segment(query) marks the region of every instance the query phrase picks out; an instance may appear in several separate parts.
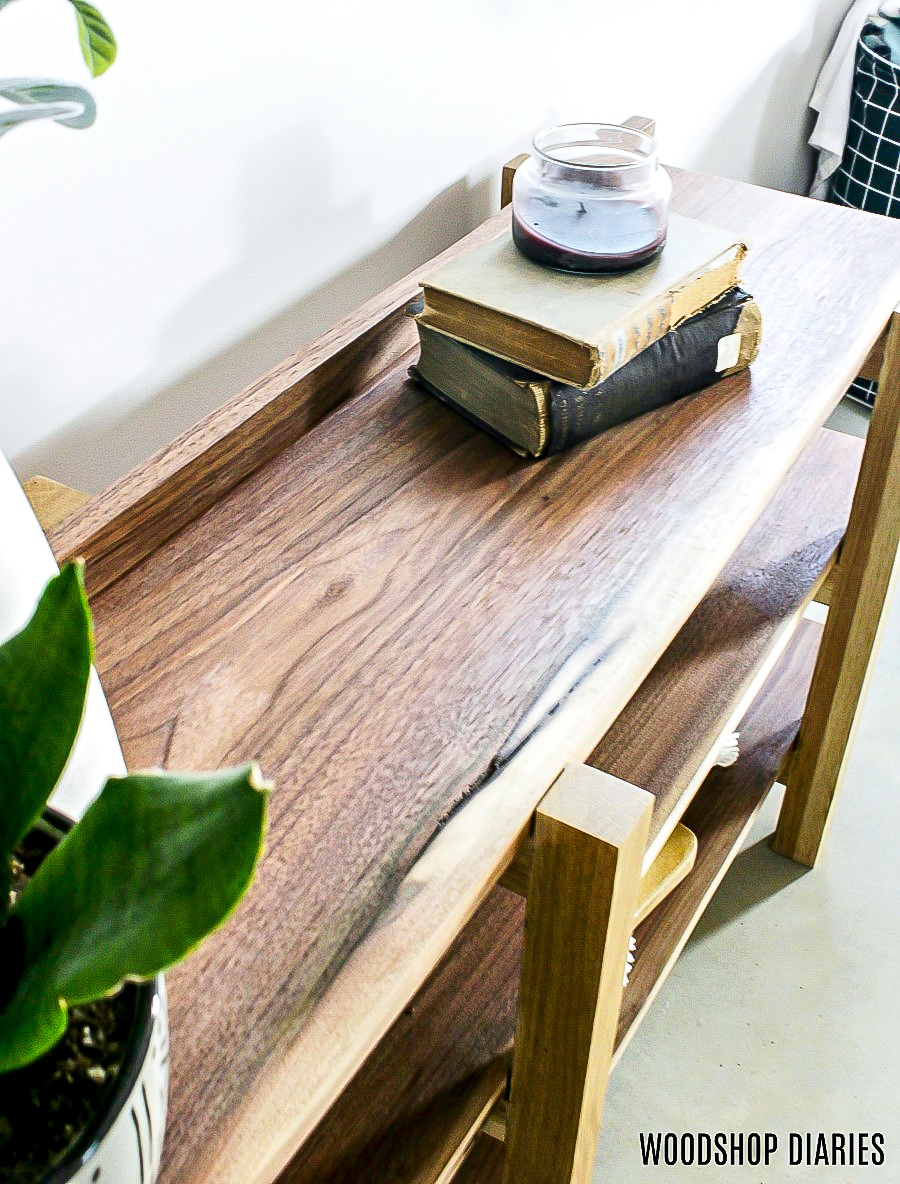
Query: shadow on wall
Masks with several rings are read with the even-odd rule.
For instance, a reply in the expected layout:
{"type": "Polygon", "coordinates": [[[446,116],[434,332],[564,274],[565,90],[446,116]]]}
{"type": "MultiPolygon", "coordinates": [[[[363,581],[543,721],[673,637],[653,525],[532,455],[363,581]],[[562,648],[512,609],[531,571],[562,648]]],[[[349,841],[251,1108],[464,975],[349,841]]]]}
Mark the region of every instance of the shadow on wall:
{"type": "MultiPolygon", "coordinates": [[[[305,124],[260,142],[242,163],[235,215],[238,242],[232,264],[181,304],[153,346],[149,365],[102,403],[15,458],[20,477],[42,472],[94,492],[108,484],[370,297],[466,233],[495,209],[499,164],[521,148],[526,138],[473,170],[482,180],[458,179],[373,250],[380,226],[374,193],[358,189],[358,196],[340,205],[335,193],[347,190],[347,162],[314,124],[305,124]],[[254,317],[262,323],[248,335],[246,325],[254,317]]],[[[821,0],[818,20],[782,47],[735,103],[714,112],[715,126],[683,164],[726,176],[751,177],[759,184],[803,192],[810,174],[811,154],[797,151],[809,132],[810,114],[804,107],[821,63],[823,30],[837,27],[848,0],[821,0]]],[[[398,172],[397,191],[410,182],[398,172]]],[[[223,202],[231,200],[223,183],[223,202]]]]}
{"type": "MultiPolygon", "coordinates": [[[[822,54],[814,27],[810,27],[790,42],[767,64],[766,68],[718,120],[714,131],[697,153],[697,166],[704,171],[729,177],[750,176],[759,185],[806,194],[813,174],[814,152],[806,146],[815,117],[806,105],[821,66],[822,54]],[[800,110],[801,127],[797,127],[793,113],[800,110]]],[[[847,0],[822,0],[819,23],[836,30],[847,9],[847,0]]]]}
{"type": "Polygon", "coordinates": [[[297,286],[297,277],[327,274],[340,242],[345,256],[355,254],[354,244],[371,240],[375,222],[367,198],[340,207],[333,202],[329,151],[317,133],[307,129],[261,146],[246,165],[240,214],[243,242],[232,266],[190,297],[170,319],[155,352],[160,359],[197,355],[197,340],[209,335],[209,324],[219,316],[219,340],[234,342],[183,376],[155,392],[151,374],[140,375],[112,397],[18,456],[15,466],[21,479],[40,472],[93,493],[100,490],[374,295],[467,233],[497,209],[497,181],[489,174],[474,182],[463,177],[440,193],[387,240],[236,341],[248,291],[257,305],[277,301],[277,292],[297,286]],[[305,144],[300,158],[297,143],[305,144]]]}

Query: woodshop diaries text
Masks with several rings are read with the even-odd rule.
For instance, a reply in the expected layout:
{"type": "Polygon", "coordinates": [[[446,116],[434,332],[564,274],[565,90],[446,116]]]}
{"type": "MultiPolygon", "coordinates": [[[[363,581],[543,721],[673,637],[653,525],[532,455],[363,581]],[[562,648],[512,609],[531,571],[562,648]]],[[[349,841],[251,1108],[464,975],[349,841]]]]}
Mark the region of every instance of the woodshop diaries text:
{"type": "Polygon", "coordinates": [[[878,1132],[790,1132],[785,1139],[772,1132],[641,1132],[639,1136],[641,1157],[644,1166],[744,1166],[770,1165],[774,1160],[793,1166],[882,1166],[885,1161],[883,1134],[878,1132]]]}

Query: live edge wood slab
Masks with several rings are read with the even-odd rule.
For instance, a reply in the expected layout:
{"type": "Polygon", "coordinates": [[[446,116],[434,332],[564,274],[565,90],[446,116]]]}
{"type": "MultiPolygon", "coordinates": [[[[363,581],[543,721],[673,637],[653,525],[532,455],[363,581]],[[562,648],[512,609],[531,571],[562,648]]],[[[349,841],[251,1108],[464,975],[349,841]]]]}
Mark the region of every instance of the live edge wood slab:
{"type": "MultiPolygon", "coordinates": [[[[499,887],[493,890],[426,985],[419,991],[317,1129],[277,1180],[284,1184],[444,1184],[443,1164],[455,1162],[448,1149],[467,1146],[481,1124],[478,1116],[503,1091],[512,1052],[522,950],[524,904],[499,887]]],[[[800,719],[821,629],[805,620],[742,723],[742,759],[732,768],[712,770],[686,814],[700,841],[696,869],[637,929],[637,960],[623,997],[616,1042],[617,1061],[698,920],[705,902],[731,862],[771,785],[800,719]]],[[[503,1164],[501,1148],[482,1165],[483,1143],[495,1141],[480,1135],[454,1183],[501,1184],[503,1164]]],[[[501,1108],[496,1108],[483,1128],[501,1138],[506,1132],[501,1108]]]]}
{"type": "MultiPolygon", "coordinates": [[[[696,866],[684,884],[638,928],[638,958],[622,1006],[616,1050],[618,1058],[691,931],[711,888],[725,871],[755,811],[772,784],[797,729],[821,629],[808,622],[787,642],[796,618],[814,590],[846,522],[861,453],[861,441],[823,429],[792,470],[765,511],[587,762],[654,791],[654,819],[678,817],[695,779],[704,782],[687,815],[702,840],[696,866]],[[717,736],[739,725],[742,757],[734,768],[703,774],[718,751],[717,736]],[[752,687],[759,691],[748,714],[742,713],[752,687]]],[[[487,898],[440,965],[392,1027],[279,1179],[282,1184],[434,1184],[484,1119],[484,1113],[505,1086],[515,1025],[524,909],[499,887],[487,898]]],[[[531,842],[523,846],[500,883],[518,893],[528,892],[531,842]]]]}
{"type": "MultiPolygon", "coordinates": [[[[415,335],[402,310],[416,292],[415,277],[397,284],[60,525],[50,538],[58,557],[85,553],[97,632],[97,661],[129,765],[208,766],[258,756],[276,786],[266,853],[255,886],[235,918],[170,978],[173,1038],[172,1103],[163,1180],[182,1184],[269,1181],[288,1160],[437,963],[511,859],[540,799],[565,763],[588,756],[714,580],[864,361],[900,295],[900,224],[711,177],[676,174],[675,209],[733,228],[753,242],[744,278],[763,309],[766,338],[753,371],[538,465],[520,461],[405,381],[415,335]],[[556,675],[563,706],[498,770],[494,758],[556,675]]],[[[506,212],[473,233],[476,239],[509,232],[506,212]]]]}

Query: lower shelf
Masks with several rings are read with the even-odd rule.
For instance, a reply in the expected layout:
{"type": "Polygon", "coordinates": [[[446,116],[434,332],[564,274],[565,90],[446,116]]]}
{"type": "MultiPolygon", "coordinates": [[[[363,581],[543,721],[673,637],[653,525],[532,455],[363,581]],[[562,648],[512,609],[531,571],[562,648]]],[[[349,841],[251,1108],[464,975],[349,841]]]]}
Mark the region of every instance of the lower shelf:
{"type": "Polygon", "coordinates": [[[278,1184],[408,1184],[438,1184],[454,1164],[454,1153],[467,1147],[506,1084],[510,1065],[522,949],[524,899],[500,887],[493,890],[433,973],[364,1064],[342,1095],[278,1179],[278,1184]]]}
{"type": "Polygon", "coordinates": [[[860,442],[824,429],[799,461],[763,515],[587,762],[653,793],[655,800],[645,871],[713,766],[722,736],[733,731],[776,664],[814,590],[828,573],[830,557],[844,531],[861,456],[860,442]]]}
{"type": "MultiPolygon", "coordinates": [[[[451,1178],[465,1184],[497,1184],[502,1174],[503,1144],[479,1133],[486,1113],[505,1087],[514,1031],[525,902],[512,893],[496,887],[434,973],[282,1175],[279,1184],[347,1184],[364,1179],[370,1184],[445,1184],[451,1178]],[[475,1147],[456,1172],[461,1154],[475,1139],[475,1147]]],[[[822,629],[804,620],[741,725],[741,757],[735,766],[710,772],[684,819],[699,841],[696,868],[637,929],[638,955],[631,981],[624,994],[616,1056],[622,1053],[739,848],[791,745],[803,706],[822,629]]]]}
{"type": "Polygon", "coordinates": [[[805,619],[741,726],[741,755],[735,766],[713,769],[683,817],[684,824],[697,835],[698,853],[692,873],[648,917],[635,931],[638,956],[622,1005],[613,1064],[632,1037],[711,898],[737,854],[781,768],[795,736],[804,705],[821,634],[821,626],[805,619]]]}
{"type": "Polygon", "coordinates": [[[456,1184],[495,1184],[502,1179],[504,1163],[504,1143],[485,1134],[479,1134],[474,1141],[469,1154],[463,1163],[461,1169],[454,1178],[456,1184]]]}

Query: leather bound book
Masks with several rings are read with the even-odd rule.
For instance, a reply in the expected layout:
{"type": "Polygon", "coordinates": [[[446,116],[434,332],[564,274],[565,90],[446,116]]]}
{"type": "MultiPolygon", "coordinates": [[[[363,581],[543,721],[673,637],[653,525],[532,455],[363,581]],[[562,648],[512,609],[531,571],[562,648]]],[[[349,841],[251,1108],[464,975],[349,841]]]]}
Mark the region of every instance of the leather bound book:
{"type": "Polygon", "coordinates": [[[417,317],[421,346],[420,360],[409,372],[431,392],[522,455],[537,457],[550,455],[589,438],[606,429],[671,402],[749,366],[758,353],[761,331],[760,310],[750,294],[736,287],[708,307],[682,323],[588,392],[547,378],[433,330],[417,317]]]}
{"type": "Polygon", "coordinates": [[[424,304],[420,323],[556,380],[584,389],[592,388],[669,331],[735,286],[746,246],[728,230],[672,214],[665,248],[657,259],[633,271],[611,275],[581,275],[558,272],[525,259],[506,235],[483,244],[437,269],[422,281],[424,304]]]}

